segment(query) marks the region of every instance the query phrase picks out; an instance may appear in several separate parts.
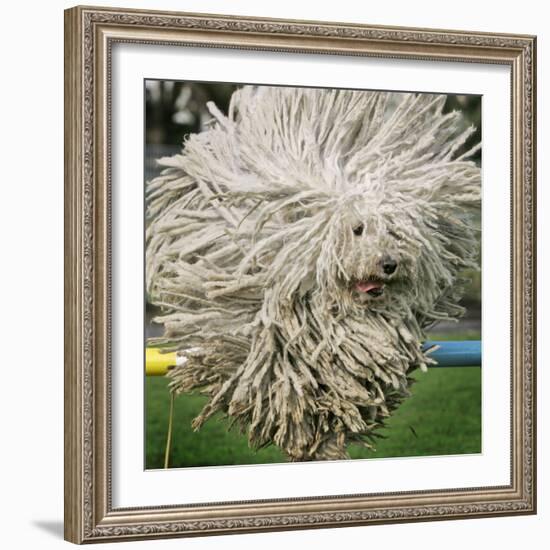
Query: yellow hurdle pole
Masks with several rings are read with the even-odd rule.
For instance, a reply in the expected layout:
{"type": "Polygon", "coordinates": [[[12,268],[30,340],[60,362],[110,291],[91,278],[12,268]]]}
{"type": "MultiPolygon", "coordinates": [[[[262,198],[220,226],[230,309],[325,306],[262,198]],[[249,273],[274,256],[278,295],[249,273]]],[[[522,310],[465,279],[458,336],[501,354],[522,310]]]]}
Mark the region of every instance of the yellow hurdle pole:
{"type": "Polygon", "coordinates": [[[176,352],[163,353],[159,348],[146,348],[146,376],[162,376],[166,374],[169,368],[176,366],[177,362],[176,352]]]}

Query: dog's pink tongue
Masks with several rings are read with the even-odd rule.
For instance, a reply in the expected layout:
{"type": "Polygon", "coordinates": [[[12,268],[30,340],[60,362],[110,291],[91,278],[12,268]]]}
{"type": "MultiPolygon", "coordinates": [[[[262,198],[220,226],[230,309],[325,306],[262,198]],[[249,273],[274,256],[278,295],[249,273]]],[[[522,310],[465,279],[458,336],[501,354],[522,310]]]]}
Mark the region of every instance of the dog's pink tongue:
{"type": "Polygon", "coordinates": [[[360,292],[366,293],[374,289],[378,289],[382,287],[383,285],[382,283],[373,281],[361,281],[356,284],[356,289],[360,292]]]}

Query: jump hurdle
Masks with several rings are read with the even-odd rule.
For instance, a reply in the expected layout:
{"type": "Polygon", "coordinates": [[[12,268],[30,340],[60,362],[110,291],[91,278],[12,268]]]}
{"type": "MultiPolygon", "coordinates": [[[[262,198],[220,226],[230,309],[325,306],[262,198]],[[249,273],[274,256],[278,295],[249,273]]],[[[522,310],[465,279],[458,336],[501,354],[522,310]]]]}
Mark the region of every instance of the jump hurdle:
{"type": "MultiPolygon", "coordinates": [[[[477,340],[469,341],[426,341],[422,349],[426,350],[437,346],[437,349],[430,353],[430,357],[438,363],[431,366],[436,368],[443,367],[481,367],[481,341],[477,340]]],[[[177,361],[176,353],[172,352],[163,354],[159,348],[146,348],[146,376],[162,376],[166,374],[169,368],[174,367],[177,361]]]]}

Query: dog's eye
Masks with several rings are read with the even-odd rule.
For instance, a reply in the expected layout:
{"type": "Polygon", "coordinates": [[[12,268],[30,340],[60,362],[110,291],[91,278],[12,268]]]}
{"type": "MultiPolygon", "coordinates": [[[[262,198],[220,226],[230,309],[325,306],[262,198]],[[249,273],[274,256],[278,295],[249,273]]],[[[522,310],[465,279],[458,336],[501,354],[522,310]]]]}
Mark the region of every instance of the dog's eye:
{"type": "Polygon", "coordinates": [[[362,234],[364,230],[364,225],[362,224],[355,226],[352,230],[354,234],[354,235],[358,236],[362,235],[362,234]]]}

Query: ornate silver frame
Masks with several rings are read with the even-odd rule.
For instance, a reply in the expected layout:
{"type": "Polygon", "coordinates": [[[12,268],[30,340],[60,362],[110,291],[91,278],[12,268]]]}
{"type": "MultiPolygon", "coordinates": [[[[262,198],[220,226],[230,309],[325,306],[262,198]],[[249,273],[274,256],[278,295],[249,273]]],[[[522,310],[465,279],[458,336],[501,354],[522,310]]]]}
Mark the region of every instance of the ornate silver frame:
{"type": "Polygon", "coordinates": [[[297,21],[100,8],[78,7],[65,11],[65,479],[65,538],[75,543],[311,528],[536,513],[535,373],[535,165],[535,71],[536,37],[528,36],[297,21]],[[125,42],[352,55],[506,64],[512,71],[512,309],[512,453],[510,486],[327,497],[187,506],[114,509],[111,502],[110,438],[110,216],[110,55],[113,42],[125,42]]]}

